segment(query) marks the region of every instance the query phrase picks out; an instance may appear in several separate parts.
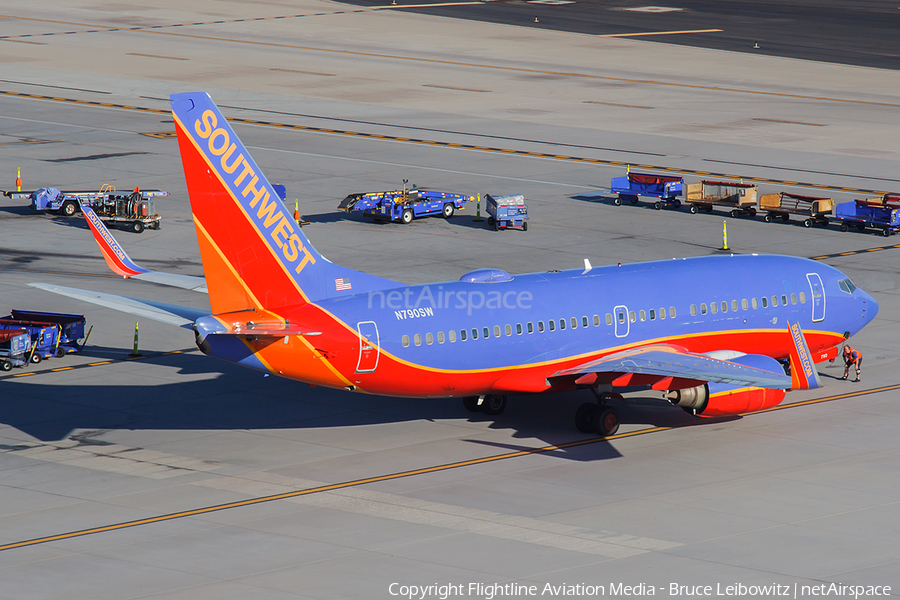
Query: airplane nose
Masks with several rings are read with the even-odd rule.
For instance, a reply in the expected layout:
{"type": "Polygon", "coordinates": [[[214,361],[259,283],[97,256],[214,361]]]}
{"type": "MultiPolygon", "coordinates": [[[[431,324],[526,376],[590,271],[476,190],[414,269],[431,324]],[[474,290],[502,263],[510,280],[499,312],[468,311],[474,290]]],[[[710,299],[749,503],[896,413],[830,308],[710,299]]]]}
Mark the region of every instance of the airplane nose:
{"type": "Polygon", "coordinates": [[[862,307],[862,315],[867,323],[874,319],[878,312],[879,306],[876,300],[869,294],[863,290],[859,290],[862,307]]]}

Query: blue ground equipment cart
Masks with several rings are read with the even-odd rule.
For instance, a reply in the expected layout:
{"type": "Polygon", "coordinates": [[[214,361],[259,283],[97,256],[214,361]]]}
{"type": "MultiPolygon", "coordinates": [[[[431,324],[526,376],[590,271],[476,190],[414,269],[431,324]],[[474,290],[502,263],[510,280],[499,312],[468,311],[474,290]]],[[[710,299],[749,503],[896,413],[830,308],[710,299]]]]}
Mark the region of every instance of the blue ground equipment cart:
{"type": "Polygon", "coordinates": [[[527,231],[528,211],[524,196],[520,194],[516,195],[493,196],[485,195],[486,211],[489,216],[488,224],[496,230],[513,227],[527,231]]]}
{"type": "Polygon", "coordinates": [[[85,330],[86,320],[84,315],[31,311],[14,309],[10,315],[1,318],[22,321],[48,323],[56,325],[58,329],[58,340],[55,352],[55,357],[61,357],[68,353],[76,353],[81,351],[83,344],[79,344],[78,340],[85,338],[85,330]]]}
{"type": "Polygon", "coordinates": [[[900,230],[900,209],[869,204],[865,201],[852,201],[836,205],[834,217],[840,224],[840,229],[845,232],[854,227],[860,231],[871,228],[876,230],[886,237],[900,230]]]}
{"type": "Polygon", "coordinates": [[[682,202],[676,197],[683,194],[684,186],[684,181],[683,177],[628,172],[626,176],[613,178],[611,182],[611,192],[617,195],[613,203],[619,207],[625,199],[633,204],[637,204],[639,196],[647,196],[659,198],[654,203],[654,207],[658,210],[664,208],[680,208],[682,202]]]}
{"type": "Polygon", "coordinates": [[[66,216],[72,216],[80,212],[81,204],[88,204],[108,227],[116,227],[140,233],[146,228],[159,229],[161,219],[155,212],[153,198],[167,196],[168,192],[160,190],[141,190],[137,188],[131,193],[118,193],[113,186],[106,184],[98,190],[82,191],[62,191],[56,188],[42,188],[30,192],[4,191],[3,195],[15,199],[28,199],[32,208],[37,211],[52,212],[66,216]]]}
{"type": "Polygon", "coordinates": [[[403,190],[350,194],[339,204],[338,209],[346,212],[359,211],[365,216],[375,220],[400,222],[406,224],[411,223],[414,218],[441,215],[446,218],[452,217],[456,210],[463,210],[467,202],[474,200],[474,198],[463,194],[415,189],[407,189],[405,180],[403,190]]]}
{"type": "Polygon", "coordinates": [[[43,359],[55,356],[58,345],[60,328],[55,323],[3,318],[0,322],[0,330],[24,330],[30,335],[32,348],[31,361],[38,364],[43,359]]]}
{"type": "Polygon", "coordinates": [[[31,352],[31,338],[27,331],[19,329],[9,329],[7,330],[0,330],[0,370],[5,371],[10,371],[14,366],[18,367],[22,367],[28,364],[31,352]]]}

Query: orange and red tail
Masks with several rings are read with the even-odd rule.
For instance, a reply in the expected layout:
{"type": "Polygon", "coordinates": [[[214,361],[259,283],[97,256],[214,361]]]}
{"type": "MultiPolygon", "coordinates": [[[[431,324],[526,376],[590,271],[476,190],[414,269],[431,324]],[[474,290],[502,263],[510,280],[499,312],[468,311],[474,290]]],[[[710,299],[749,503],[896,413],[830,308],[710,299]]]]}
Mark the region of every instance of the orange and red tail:
{"type": "Polygon", "coordinates": [[[250,309],[276,310],[281,307],[301,305],[321,299],[393,287],[400,284],[335,265],[319,254],[306,237],[220,111],[205,92],[172,94],[171,104],[213,313],[224,313],[250,309]]]}

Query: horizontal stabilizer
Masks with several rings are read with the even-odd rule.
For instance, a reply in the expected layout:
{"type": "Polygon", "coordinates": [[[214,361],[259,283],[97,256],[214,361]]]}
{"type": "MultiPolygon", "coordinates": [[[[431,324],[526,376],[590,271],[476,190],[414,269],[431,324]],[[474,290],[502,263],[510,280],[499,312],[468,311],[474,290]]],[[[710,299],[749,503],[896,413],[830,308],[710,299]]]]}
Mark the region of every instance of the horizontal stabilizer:
{"type": "Polygon", "coordinates": [[[553,377],[576,375],[580,377],[589,374],[635,374],[649,377],[616,377],[614,381],[627,379],[626,384],[637,385],[652,385],[652,381],[668,378],[720,383],[738,386],[745,386],[775,389],[788,389],[791,385],[791,378],[783,373],[682,351],[669,346],[657,345],[623,352],[554,373],[553,377]]]}
{"type": "Polygon", "coordinates": [[[33,287],[83,301],[168,324],[191,329],[194,323],[198,318],[209,315],[209,311],[205,310],[109,294],[43,283],[29,283],[33,287]]]}

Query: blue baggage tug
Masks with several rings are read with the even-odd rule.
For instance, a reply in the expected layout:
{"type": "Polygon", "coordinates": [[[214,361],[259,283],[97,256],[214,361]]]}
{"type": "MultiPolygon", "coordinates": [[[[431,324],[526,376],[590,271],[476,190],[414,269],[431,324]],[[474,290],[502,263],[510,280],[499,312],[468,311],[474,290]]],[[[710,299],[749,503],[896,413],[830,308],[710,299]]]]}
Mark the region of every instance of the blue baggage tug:
{"type": "Polygon", "coordinates": [[[346,212],[359,211],[365,216],[374,220],[397,222],[408,224],[416,218],[441,215],[448,219],[454,215],[456,210],[463,210],[467,202],[474,200],[474,197],[456,193],[431,191],[407,188],[405,180],[403,190],[350,194],[339,204],[338,209],[346,212]]]}
{"type": "Polygon", "coordinates": [[[513,195],[496,196],[486,195],[486,211],[489,216],[488,225],[493,227],[495,231],[508,228],[520,228],[526,232],[528,228],[528,210],[523,194],[513,195]]]}
{"type": "Polygon", "coordinates": [[[658,211],[664,207],[677,209],[681,207],[681,201],[676,197],[683,194],[684,186],[684,181],[683,177],[629,172],[625,176],[613,178],[611,182],[611,192],[617,195],[613,203],[619,207],[626,199],[633,204],[637,204],[639,196],[646,196],[659,198],[653,205],[658,211]]]}
{"type": "Polygon", "coordinates": [[[893,208],[886,203],[881,206],[859,200],[838,204],[835,210],[834,219],[839,221],[841,231],[848,231],[851,227],[855,227],[860,231],[871,228],[876,230],[886,237],[900,230],[900,208],[893,208]]]}

